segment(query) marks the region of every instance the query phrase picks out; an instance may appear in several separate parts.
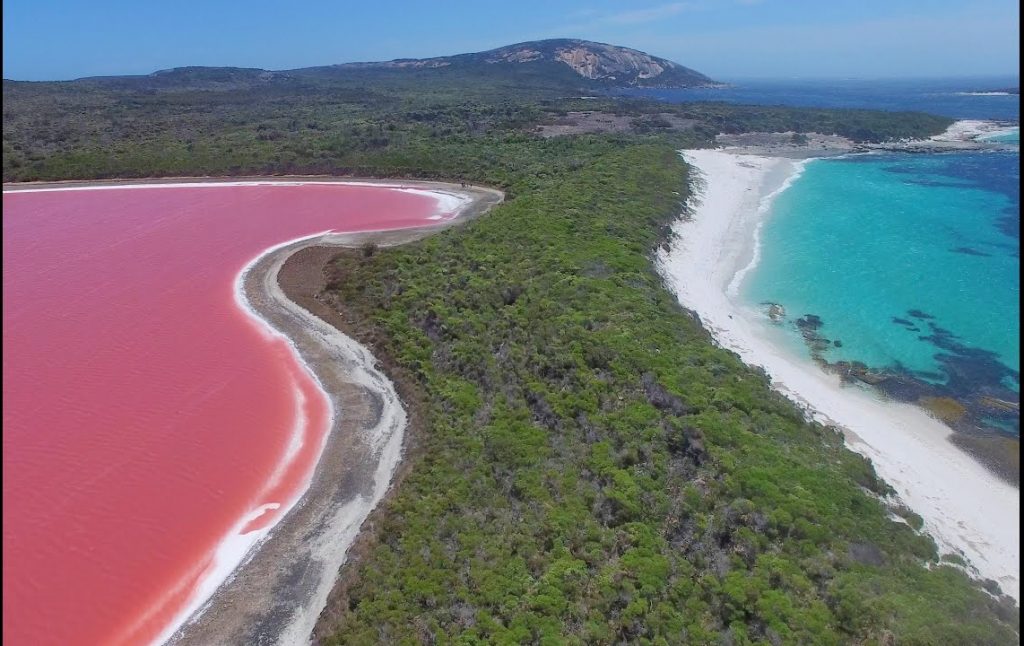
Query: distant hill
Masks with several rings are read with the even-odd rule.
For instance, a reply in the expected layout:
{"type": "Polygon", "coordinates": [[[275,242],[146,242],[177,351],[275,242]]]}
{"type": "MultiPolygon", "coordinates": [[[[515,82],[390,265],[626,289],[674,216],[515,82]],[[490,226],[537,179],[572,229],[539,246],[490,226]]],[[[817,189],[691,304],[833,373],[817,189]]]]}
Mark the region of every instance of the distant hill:
{"type": "Polygon", "coordinates": [[[630,48],[576,39],[552,39],[525,42],[477,53],[422,59],[400,59],[384,62],[352,63],[290,71],[295,74],[341,72],[357,69],[423,70],[446,68],[452,70],[485,67],[492,73],[512,73],[529,68],[533,71],[548,68],[554,76],[562,75],[568,69],[579,79],[597,86],[612,87],[659,87],[670,88],[715,86],[720,85],[707,76],[677,63],[630,48]]]}
{"type": "Polygon", "coordinates": [[[391,61],[347,63],[279,71],[250,68],[193,66],[161,70],[148,75],[87,77],[73,81],[79,84],[117,89],[150,90],[185,89],[239,89],[263,86],[290,86],[329,81],[393,82],[408,78],[426,81],[431,78],[472,81],[486,80],[494,84],[586,90],[591,89],[637,87],[679,88],[716,86],[720,85],[705,75],[674,62],[633,49],[577,39],[554,39],[520,43],[482,52],[423,59],[396,59],[391,61]]]}

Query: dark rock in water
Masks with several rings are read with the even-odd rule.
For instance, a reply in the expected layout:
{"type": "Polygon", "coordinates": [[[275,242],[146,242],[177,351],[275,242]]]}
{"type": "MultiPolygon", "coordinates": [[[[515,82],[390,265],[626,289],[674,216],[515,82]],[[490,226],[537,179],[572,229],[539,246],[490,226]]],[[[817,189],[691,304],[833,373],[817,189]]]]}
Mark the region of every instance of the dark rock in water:
{"type": "Polygon", "coordinates": [[[828,363],[824,358],[823,354],[828,350],[832,348],[834,344],[830,339],[816,331],[824,325],[823,321],[818,316],[811,314],[807,314],[796,320],[795,324],[809,349],[813,360],[824,368],[828,368],[828,363]]]}
{"type": "Polygon", "coordinates": [[[799,328],[805,328],[811,330],[818,330],[823,324],[822,320],[818,316],[811,314],[806,314],[802,317],[797,319],[796,324],[799,328]]]}
{"type": "Polygon", "coordinates": [[[859,371],[853,374],[859,379],[864,382],[872,385],[876,385],[885,381],[890,378],[888,374],[868,371],[859,372],[859,371]]]}
{"type": "Polygon", "coordinates": [[[897,317],[893,317],[892,320],[893,323],[900,325],[904,327],[909,331],[915,332],[920,331],[920,329],[915,322],[905,319],[897,317]]]}
{"type": "MultiPolygon", "coordinates": [[[[1004,364],[1000,356],[990,350],[968,347],[951,331],[939,326],[931,314],[918,310],[909,310],[910,319],[894,317],[892,322],[921,335],[917,338],[934,346],[937,350],[933,356],[938,365],[937,371],[917,371],[898,362],[888,366],[870,367],[859,361],[828,361],[826,357],[828,348],[844,346],[840,340],[830,341],[817,331],[824,324],[818,316],[807,315],[794,322],[810,351],[814,362],[830,373],[839,375],[844,383],[859,382],[873,386],[892,400],[916,404],[928,410],[955,431],[953,439],[959,446],[984,441],[994,446],[995,438],[1019,444],[1019,393],[1007,385],[1020,383],[1019,372],[1004,364]],[[921,333],[918,321],[927,323],[930,333],[921,333]]],[[[986,449],[984,463],[992,462],[996,473],[1014,483],[1018,482],[1020,452],[1015,448],[1011,457],[1004,448],[986,449]]]]}
{"type": "Polygon", "coordinates": [[[985,257],[989,257],[992,255],[987,253],[976,250],[969,247],[958,247],[949,250],[952,252],[975,256],[985,257]]]}
{"type": "Polygon", "coordinates": [[[784,318],[786,313],[784,308],[782,305],[775,303],[767,303],[768,307],[767,314],[770,320],[774,322],[781,322],[784,318]]]}
{"type": "Polygon", "coordinates": [[[827,366],[830,371],[836,372],[848,381],[851,379],[856,379],[869,384],[874,385],[878,384],[891,378],[891,374],[871,371],[864,363],[857,361],[850,362],[844,361],[839,361],[827,366]]]}

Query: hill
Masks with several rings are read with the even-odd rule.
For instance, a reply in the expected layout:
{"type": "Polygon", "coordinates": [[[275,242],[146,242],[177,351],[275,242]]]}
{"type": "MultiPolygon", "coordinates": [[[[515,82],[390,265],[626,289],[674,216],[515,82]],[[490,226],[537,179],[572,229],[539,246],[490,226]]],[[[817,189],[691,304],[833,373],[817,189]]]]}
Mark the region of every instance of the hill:
{"type": "Polygon", "coordinates": [[[629,48],[575,39],[553,39],[520,43],[482,52],[422,59],[396,59],[391,61],[346,63],[278,71],[253,68],[190,66],[156,71],[148,75],[87,77],[71,81],[77,85],[102,87],[109,89],[161,90],[174,89],[245,89],[264,86],[293,87],[332,81],[361,81],[367,83],[406,83],[417,79],[440,81],[448,84],[457,81],[503,85],[529,85],[556,88],[566,92],[591,89],[637,87],[679,88],[688,87],[711,87],[720,85],[705,75],[672,61],[629,48]]]}
{"type": "Polygon", "coordinates": [[[667,59],[656,57],[634,49],[578,39],[550,39],[519,43],[482,52],[423,59],[400,59],[384,62],[342,64],[325,68],[311,68],[291,71],[301,75],[311,73],[335,73],[344,74],[355,70],[378,69],[401,70],[468,70],[484,68],[491,74],[514,74],[527,72],[548,71],[553,78],[569,78],[590,85],[608,87],[657,87],[668,88],[703,87],[720,85],[705,75],[667,59]]]}

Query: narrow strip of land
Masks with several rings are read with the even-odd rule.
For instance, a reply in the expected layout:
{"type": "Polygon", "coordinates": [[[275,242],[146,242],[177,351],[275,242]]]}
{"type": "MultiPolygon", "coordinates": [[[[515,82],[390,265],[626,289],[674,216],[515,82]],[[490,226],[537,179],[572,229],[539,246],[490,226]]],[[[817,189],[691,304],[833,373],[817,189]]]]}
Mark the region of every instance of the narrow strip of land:
{"type": "Polygon", "coordinates": [[[377,360],[368,349],[343,333],[341,316],[315,299],[323,287],[323,267],[340,247],[357,247],[370,243],[383,247],[412,242],[484,213],[503,199],[503,194],[496,190],[431,182],[389,181],[382,184],[464,195],[470,199],[454,218],[433,226],[407,230],[319,236],[273,250],[259,258],[244,276],[242,289],[249,304],[266,322],[289,338],[330,397],[335,411],[333,425],[310,485],[300,501],[200,611],[168,640],[173,644],[306,643],[349,550],[364,520],[386,493],[401,456],[407,415],[393,383],[377,369],[377,360]]]}

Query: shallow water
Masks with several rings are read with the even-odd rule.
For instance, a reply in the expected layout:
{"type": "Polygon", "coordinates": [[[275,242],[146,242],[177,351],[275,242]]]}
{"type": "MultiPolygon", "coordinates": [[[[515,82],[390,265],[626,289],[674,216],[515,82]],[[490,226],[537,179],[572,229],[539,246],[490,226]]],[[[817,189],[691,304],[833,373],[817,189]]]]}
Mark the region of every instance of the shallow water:
{"type": "Polygon", "coordinates": [[[313,184],[300,186],[221,186],[12,193],[3,195],[3,556],[4,640],[14,644],[141,643],[154,638],[186,607],[200,580],[212,572],[214,550],[235,531],[234,543],[243,545],[276,520],[305,488],[330,420],[330,404],[284,340],[269,337],[235,302],[234,280],[246,263],[271,245],[320,232],[389,229],[436,224],[436,201],[428,196],[375,187],[313,184]]]}
{"type": "Polygon", "coordinates": [[[928,383],[951,385],[962,398],[994,393],[1003,387],[1019,392],[1019,154],[1005,153],[974,153],[861,155],[808,162],[803,175],[775,201],[762,233],[762,261],[744,283],[740,296],[751,306],[779,302],[786,310],[789,343],[809,355],[795,320],[811,313],[823,321],[818,333],[839,343],[822,352],[826,361],[859,361],[877,369],[904,369],[928,383]]]}

